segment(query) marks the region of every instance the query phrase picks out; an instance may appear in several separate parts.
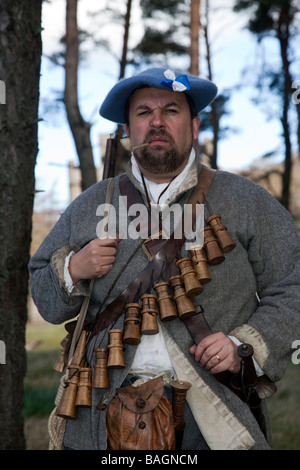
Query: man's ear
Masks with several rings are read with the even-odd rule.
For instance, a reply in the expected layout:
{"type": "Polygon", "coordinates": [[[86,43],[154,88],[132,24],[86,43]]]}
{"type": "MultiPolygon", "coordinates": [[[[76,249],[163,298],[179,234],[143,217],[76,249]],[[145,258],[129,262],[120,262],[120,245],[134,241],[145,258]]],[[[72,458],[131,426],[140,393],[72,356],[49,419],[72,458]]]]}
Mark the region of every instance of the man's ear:
{"type": "Polygon", "coordinates": [[[198,139],[199,130],[200,126],[200,120],[199,116],[195,116],[197,117],[194,117],[192,122],[193,130],[193,135],[194,139],[198,139]]]}
{"type": "Polygon", "coordinates": [[[129,126],[128,123],[125,123],[125,131],[128,137],[130,136],[129,126]]]}

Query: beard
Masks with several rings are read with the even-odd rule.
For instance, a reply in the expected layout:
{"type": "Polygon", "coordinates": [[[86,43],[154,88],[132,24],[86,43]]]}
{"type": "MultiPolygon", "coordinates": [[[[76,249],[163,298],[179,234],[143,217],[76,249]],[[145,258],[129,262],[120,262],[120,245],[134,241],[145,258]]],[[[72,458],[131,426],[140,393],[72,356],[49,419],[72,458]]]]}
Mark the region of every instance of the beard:
{"type": "Polygon", "coordinates": [[[135,158],[140,166],[149,172],[156,175],[159,174],[165,174],[174,173],[181,166],[183,162],[187,160],[190,154],[192,146],[192,141],[186,144],[186,146],[183,152],[179,153],[175,145],[174,139],[164,130],[155,131],[151,130],[147,135],[144,142],[148,142],[151,137],[163,137],[167,139],[171,147],[168,151],[162,146],[159,145],[146,147],[135,152],[135,158]]]}

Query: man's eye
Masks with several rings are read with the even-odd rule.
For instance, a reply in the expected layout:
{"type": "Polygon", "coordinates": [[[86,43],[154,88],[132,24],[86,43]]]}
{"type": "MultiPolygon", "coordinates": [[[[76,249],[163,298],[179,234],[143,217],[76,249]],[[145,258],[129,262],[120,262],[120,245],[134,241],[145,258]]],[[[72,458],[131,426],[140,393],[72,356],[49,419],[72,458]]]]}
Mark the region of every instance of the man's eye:
{"type": "Polygon", "coordinates": [[[173,108],[170,108],[165,111],[168,113],[172,114],[175,113],[173,114],[177,113],[177,110],[173,108]]]}
{"type": "Polygon", "coordinates": [[[147,110],[143,111],[141,111],[136,115],[141,116],[147,115],[151,112],[147,110]]]}

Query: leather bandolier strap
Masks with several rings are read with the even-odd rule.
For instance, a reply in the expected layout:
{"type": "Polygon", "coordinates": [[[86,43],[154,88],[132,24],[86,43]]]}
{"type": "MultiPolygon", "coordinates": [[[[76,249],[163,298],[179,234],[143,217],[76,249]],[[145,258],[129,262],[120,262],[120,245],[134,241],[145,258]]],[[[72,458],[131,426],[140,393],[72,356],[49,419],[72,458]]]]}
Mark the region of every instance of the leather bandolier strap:
{"type": "MultiPolygon", "coordinates": [[[[160,248],[146,267],[127,287],[121,294],[102,311],[98,313],[92,329],[92,336],[97,334],[115,322],[124,311],[125,305],[148,291],[156,280],[163,275],[164,271],[168,271],[170,266],[173,261],[180,253],[185,240],[184,233],[182,229],[182,237],[179,239],[174,236],[175,231],[171,234],[169,239],[164,240],[162,244],[160,239],[153,240],[153,242],[159,242],[160,248]]],[[[194,188],[188,202],[194,208],[197,203],[200,204],[204,203],[205,197],[209,191],[216,173],[217,172],[202,165],[197,184],[194,188]]],[[[122,195],[126,195],[128,205],[139,202],[144,204],[140,194],[128,177],[125,174],[120,177],[120,190],[122,195]]],[[[194,209],[192,219],[194,224],[196,213],[194,209]]],[[[183,217],[181,222],[183,228],[183,217]]]]}
{"type": "MultiPolygon", "coordinates": [[[[175,229],[169,239],[154,239],[149,241],[147,248],[152,256],[148,264],[120,295],[103,310],[99,312],[95,320],[91,329],[91,335],[94,336],[114,323],[124,312],[126,304],[134,301],[137,297],[142,295],[152,287],[155,281],[161,277],[167,279],[170,273],[170,267],[174,266],[174,260],[180,256],[181,249],[185,241],[184,230],[181,231],[182,235],[180,239],[174,237],[175,229]]],[[[261,394],[255,387],[251,388],[252,400],[249,400],[240,394],[240,387],[232,387],[232,380],[240,374],[231,374],[228,370],[222,373],[215,374],[215,378],[220,382],[229,388],[244,401],[246,401],[257,420],[262,431],[266,433],[264,419],[260,406],[261,402],[260,396],[267,390],[267,396],[271,396],[273,392],[273,384],[266,376],[260,377],[265,381],[259,380],[260,384],[261,394]]],[[[192,222],[194,226],[196,215],[196,204],[203,204],[210,189],[217,171],[208,168],[202,165],[197,184],[193,190],[188,202],[193,207],[192,222]]],[[[203,339],[212,333],[205,319],[201,305],[198,304],[195,298],[191,298],[195,309],[195,315],[182,320],[196,345],[203,339]]],[[[123,196],[127,196],[127,206],[138,203],[145,204],[139,192],[126,175],[120,176],[120,191],[123,196]]],[[[150,214],[146,223],[150,229],[150,214]]],[[[181,221],[183,230],[184,225],[183,216],[181,221]]]]}

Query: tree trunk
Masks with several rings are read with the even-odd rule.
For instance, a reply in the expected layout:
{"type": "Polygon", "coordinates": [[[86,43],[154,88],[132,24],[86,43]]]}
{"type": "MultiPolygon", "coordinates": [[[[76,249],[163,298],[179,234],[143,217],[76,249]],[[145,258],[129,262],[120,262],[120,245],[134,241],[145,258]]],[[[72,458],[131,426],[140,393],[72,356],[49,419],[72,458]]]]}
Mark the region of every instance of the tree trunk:
{"type": "Polygon", "coordinates": [[[1,0],[0,45],[0,77],[6,85],[6,104],[0,104],[1,128],[0,139],[1,156],[0,163],[0,237],[1,245],[0,268],[0,340],[5,343],[5,364],[0,364],[0,450],[19,450],[25,448],[24,430],[22,413],[23,399],[23,382],[26,368],[25,335],[27,316],[28,270],[27,265],[29,260],[34,192],[34,171],[38,149],[37,141],[39,86],[41,47],[41,0],[33,0],[29,2],[21,2],[17,0],[1,0]]]}
{"type": "Polygon", "coordinates": [[[125,70],[127,62],[128,42],[129,37],[130,21],[132,2],[132,0],[127,0],[127,8],[125,18],[124,30],[123,43],[122,55],[120,63],[120,72],[119,79],[123,78],[125,74],[125,70]]]}
{"type": "MultiPolygon", "coordinates": [[[[218,149],[219,133],[220,119],[220,115],[217,111],[217,103],[215,99],[211,104],[211,120],[213,131],[213,139],[212,152],[209,156],[211,168],[218,169],[218,149]]],[[[204,31],[206,50],[206,56],[208,71],[208,76],[209,80],[213,81],[213,77],[211,59],[211,52],[208,34],[209,16],[209,0],[206,0],[206,9],[205,16],[206,20],[205,22],[204,31]]]]}
{"type": "Polygon", "coordinates": [[[297,134],[298,150],[298,157],[300,160],[300,104],[296,104],[296,110],[298,118],[297,130],[297,134]]]}
{"type": "MultiPolygon", "coordinates": [[[[118,123],[117,127],[114,139],[115,139],[113,144],[114,148],[114,161],[112,166],[113,174],[110,173],[105,176],[115,176],[120,174],[124,172],[126,164],[124,157],[125,153],[120,141],[123,136],[123,126],[118,123]]],[[[132,0],[127,0],[127,4],[126,13],[124,19],[124,29],[123,42],[122,55],[120,61],[120,68],[119,79],[124,78],[127,61],[128,45],[130,26],[130,21],[132,5],[132,0]]],[[[107,169],[104,165],[103,177],[104,177],[107,169]]]]}
{"type": "Polygon", "coordinates": [[[279,16],[277,31],[277,36],[279,40],[282,65],[284,76],[284,87],[282,96],[283,100],[283,104],[281,121],[283,128],[283,134],[285,146],[285,162],[282,185],[282,190],[281,203],[289,210],[290,194],[290,186],[292,166],[292,159],[290,135],[289,122],[289,118],[288,113],[292,90],[292,80],[290,72],[290,65],[288,57],[289,41],[290,13],[289,11],[290,7],[289,1],[285,6],[283,6],[279,16]]]}
{"type": "Polygon", "coordinates": [[[198,76],[200,71],[199,68],[199,42],[200,20],[200,0],[191,0],[190,21],[191,40],[190,49],[190,73],[198,76]]]}
{"type": "Polygon", "coordinates": [[[83,191],[93,184],[97,181],[96,171],[94,163],[92,148],[90,138],[90,124],[85,121],[81,115],[78,102],[78,77],[79,43],[77,21],[77,0],[67,0],[66,9],[66,46],[65,69],[65,85],[64,100],[69,124],[75,143],[77,154],[79,159],[82,179],[81,186],[83,191]]]}
{"type": "MultiPolygon", "coordinates": [[[[130,21],[132,4],[132,0],[127,0],[127,7],[125,16],[124,27],[123,43],[122,56],[120,62],[120,70],[119,79],[124,78],[127,61],[128,45],[130,25],[130,21]]],[[[123,126],[119,124],[116,131],[117,137],[117,146],[115,168],[115,176],[120,174],[124,172],[124,163],[123,159],[124,155],[124,150],[120,142],[123,135],[123,126]]]]}

